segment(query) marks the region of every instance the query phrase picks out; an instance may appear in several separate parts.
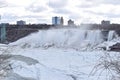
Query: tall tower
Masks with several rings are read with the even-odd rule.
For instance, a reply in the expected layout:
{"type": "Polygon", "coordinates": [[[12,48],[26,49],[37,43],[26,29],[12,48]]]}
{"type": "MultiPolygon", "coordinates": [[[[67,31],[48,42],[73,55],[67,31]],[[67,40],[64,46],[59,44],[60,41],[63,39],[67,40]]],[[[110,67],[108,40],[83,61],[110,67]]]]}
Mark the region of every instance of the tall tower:
{"type": "Polygon", "coordinates": [[[6,24],[2,23],[4,24],[0,24],[0,42],[3,43],[6,41],[6,24]]]}
{"type": "Polygon", "coordinates": [[[61,17],[60,23],[63,27],[64,24],[64,20],[63,17],[61,17]]]}

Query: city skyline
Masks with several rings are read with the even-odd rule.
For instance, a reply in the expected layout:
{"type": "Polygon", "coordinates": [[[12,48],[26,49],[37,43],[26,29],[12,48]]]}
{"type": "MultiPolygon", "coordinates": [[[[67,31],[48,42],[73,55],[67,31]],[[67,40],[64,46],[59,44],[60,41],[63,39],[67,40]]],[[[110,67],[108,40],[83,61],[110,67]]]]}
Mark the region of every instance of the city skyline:
{"type": "Polygon", "coordinates": [[[16,21],[21,20],[23,20],[27,22],[28,23],[46,23],[51,24],[51,17],[56,16],[63,16],[66,25],[69,19],[73,19],[75,22],[75,24],[86,23],[99,23],[103,20],[109,20],[113,23],[120,23],[119,21],[120,21],[120,2],[119,0],[114,1],[112,0],[93,0],[58,0],[0,0],[0,4],[1,2],[3,6],[4,7],[0,8],[1,21],[0,22],[3,23],[3,22],[8,23],[6,22],[12,23],[16,23],[16,21]]]}

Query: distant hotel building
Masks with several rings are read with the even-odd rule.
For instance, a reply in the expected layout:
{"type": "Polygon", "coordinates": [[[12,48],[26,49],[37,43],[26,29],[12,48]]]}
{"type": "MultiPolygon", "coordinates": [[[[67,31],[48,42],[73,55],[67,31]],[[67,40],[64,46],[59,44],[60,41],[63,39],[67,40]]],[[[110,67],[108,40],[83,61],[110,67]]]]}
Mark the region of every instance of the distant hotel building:
{"type": "Polygon", "coordinates": [[[22,25],[20,26],[25,25],[26,25],[26,22],[22,20],[18,21],[17,20],[17,25],[22,25]]]}
{"type": "Polygon", "coordinates": [[[74,20],[73,22],[70,18],[70,20],[68,20],[68,26],[74,26],[74,20]]]}
{"type": "Polygon", "coordinates": [[[52,17],[52,24],[55,25],[63,25],[64,24],[64,20],[63,17],[59,17],[55,16],[56,17],[52,17]]]}
{"type": "Polygon", "coordinates": [[[106,21],[104,20],[100,22],[102,23],[101,24],[104,26],[110,25],[110,21],[106,21]]]}

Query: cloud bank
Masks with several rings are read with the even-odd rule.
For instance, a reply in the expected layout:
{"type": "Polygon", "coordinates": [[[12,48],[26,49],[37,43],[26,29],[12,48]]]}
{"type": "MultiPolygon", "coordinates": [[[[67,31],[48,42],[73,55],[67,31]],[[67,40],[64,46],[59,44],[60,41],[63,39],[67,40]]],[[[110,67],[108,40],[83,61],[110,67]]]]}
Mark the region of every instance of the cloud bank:
{"type": "Polygon", "coordinates": [[[0,10],[2,18],[0,22],[5,22],[14,23],[18,20],[24,20],[28,23],[46,23],[51,24],[51,17],[54,16],[63,16],[65,20],[66,24],[68,19],[74,19],[76,24],[87,23],[100,23],[100,21],[104,19],[105,20],[110,20],[114,23],[119,23],[120,13],[120,0],[0,0],[1,6],[0,10]]]}

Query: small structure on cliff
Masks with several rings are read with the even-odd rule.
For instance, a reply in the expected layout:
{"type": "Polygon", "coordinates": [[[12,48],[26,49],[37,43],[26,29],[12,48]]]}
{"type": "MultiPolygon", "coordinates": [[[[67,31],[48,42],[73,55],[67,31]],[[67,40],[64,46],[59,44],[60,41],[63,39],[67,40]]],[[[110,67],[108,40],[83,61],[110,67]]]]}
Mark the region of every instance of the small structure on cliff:
{"type": "Polygon", "coordinates": [[[1,24],[0,27],[0,42],[3,43],[6,41],[6,24],[1,24]]]}

